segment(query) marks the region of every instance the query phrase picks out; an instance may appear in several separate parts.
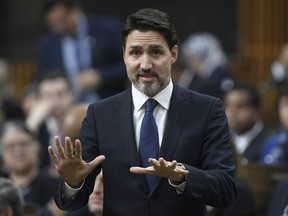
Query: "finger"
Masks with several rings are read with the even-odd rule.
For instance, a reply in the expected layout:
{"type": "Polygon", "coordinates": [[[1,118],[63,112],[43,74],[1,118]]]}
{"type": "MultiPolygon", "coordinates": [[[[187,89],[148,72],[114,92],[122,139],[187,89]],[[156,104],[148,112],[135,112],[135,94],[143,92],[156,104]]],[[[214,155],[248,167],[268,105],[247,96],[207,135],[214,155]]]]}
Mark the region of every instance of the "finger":
{"type": "Polygon", "coordinates": [[[96,167],[97,166],[105,160],[105,156],[103,155],[99,155],[101,156],[97,156],[94,160],[89,163],[92,164],[96,167]]]}
{"type": "Polygon", "coordinates": [[[175,160],[173,160],[169,165],[170,168],[174,170],[177,166],[177,161],[175,160]]]}
{"type": "Polygon", "coordinates": [[[66,156],[65,155],[64,150],[61,144],[61,142],[59,136],[55,136],[55,142],[59,155],[61,159],[65,159],[66,156]]]}
{"type": "Polygon", "coordinates": [[[149,158],[148,162],[153,166],[158,166],[159,168],[160,165],[157,159],[151,158],[149,158]]]}
{"type": "Polygon", "coordinates": [[[73,149],[71,139],[69,137],[65,137],[65,145],[67,157],[72,158],[73,158],[73,149]]]}
{"type": "Polygon", "coordinates": [[[90,172],[102,162],[105,160],[105,156],[103,155],[99,155],[101,156],[96,157],[94,160],[87,164],[91,165],[87,167],[89,168],[88,171],[90,172]]]}
{"type": "Polygon", "coordinates": [[[48,152],[55,165],[58,165],[59,161],[59,160],[55,153],[54,152],[53,148],[50,146],[48,146],[48,152]]]}
{"type": "Polygon", "coordinates": [[[130,170],[131,173],[138,174],[150,174],[152,170],[150,166],[150,171],[147,166],[147,168],[146,168],[135,166],[136,167],[131,167],[130,170]]]}
{"type": "Polygon", "coordinates": [[[81,159],[82,159],[82,150],[81,143],[79,139],[76,139],[75,144],[75,157],[81,159]]]}
{"type": "Polygon", "coordinates": [[[164,159],[163,158],[159,158],[159,162],[160,166],[162,166],[167,167],[170,162],[168,162],[164,159]]]}

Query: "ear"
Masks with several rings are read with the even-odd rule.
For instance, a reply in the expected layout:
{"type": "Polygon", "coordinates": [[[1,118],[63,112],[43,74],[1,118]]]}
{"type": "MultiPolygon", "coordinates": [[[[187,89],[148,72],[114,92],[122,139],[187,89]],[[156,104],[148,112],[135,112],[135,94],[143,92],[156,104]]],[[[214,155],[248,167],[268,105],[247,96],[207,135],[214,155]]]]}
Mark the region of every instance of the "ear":
{"type": "Polygon", "coordinates": [[[178,46],[176,45],[172,48],[171,53],[171,64],[172,64],[177,60],[178,54],[178,46]]]}

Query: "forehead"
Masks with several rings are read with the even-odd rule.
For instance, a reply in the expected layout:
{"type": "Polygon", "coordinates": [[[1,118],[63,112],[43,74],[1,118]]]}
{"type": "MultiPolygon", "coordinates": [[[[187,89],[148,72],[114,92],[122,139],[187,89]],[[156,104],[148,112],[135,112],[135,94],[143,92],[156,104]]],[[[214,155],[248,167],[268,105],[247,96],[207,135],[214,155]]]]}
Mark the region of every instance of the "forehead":
{"type": "Polygon", "coordinates": [[[226,102],[237,103],[249,103],[249,99],[250,99],[249,95],[246,91],[238,90],[234,90],[230,92],[229,92],[226,97],[226,102]]]}
{"type": "Polygon", "coordinates": [[[17,139],[22,138],[20,139],[30,138],[30,135],[26,133],[22,130],[13,126],[8,126],[5,131],[2,138],[4,142],[10,139],[17,139]]]}
{"type": "Polygon", "coordinates": [[[58,79],[49,80],[45,80],[41,82],[40,86],[40,90],[49,90],[53,91],[58,89],[59,88],[64,88],[68,87],[68,85],[65,79],[61,78],[56,78],[58,79]]]}
{"type": "Polygon", "coordinates": [[[164,37],[161,33],[154,31],[146,31],[132,30],[128,36],[127,35],[126,46],[127,48],[140,47],[138,48],[142,47],[159,46],[159,47],[168,48],[168,45],[164,37]]]}
{"type": "Polygon", "coordinates": [[[61,4],[58,4],[54,6],[50,9],[49,8],[49,12],[48,10],[46,16],[48,18],[50,18],[56,17],[64,15],[69,11],[67,7],[66,6],[61,4]]]}

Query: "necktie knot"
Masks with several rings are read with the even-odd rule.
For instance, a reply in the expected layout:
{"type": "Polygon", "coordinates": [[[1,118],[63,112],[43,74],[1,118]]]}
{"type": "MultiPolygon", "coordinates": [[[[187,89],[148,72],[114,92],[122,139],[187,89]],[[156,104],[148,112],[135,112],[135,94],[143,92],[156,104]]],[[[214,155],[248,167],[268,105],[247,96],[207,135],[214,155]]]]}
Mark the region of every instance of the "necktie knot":
{"type": "Polygon", "coordinates": [[[151,98],[150,98],[146,101],[145,106],[145,113],[150,112],[150,113],[153,112],[153,111],[155,108],[157,104],[157,101],[155,99],[151,98]]]}

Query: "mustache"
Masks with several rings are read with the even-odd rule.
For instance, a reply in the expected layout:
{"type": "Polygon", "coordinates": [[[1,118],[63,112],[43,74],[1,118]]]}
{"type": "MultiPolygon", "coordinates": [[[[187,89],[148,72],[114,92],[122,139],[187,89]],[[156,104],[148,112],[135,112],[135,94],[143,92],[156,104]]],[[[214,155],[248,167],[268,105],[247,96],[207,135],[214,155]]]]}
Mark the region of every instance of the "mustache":
{"type": "Polygon", "coordinates": [[[145,70],[141,70],[139,71],[138,71],[137,75],[140,76],[158,76],[155,70],[151,70],[143,71],[145,70]]]}

